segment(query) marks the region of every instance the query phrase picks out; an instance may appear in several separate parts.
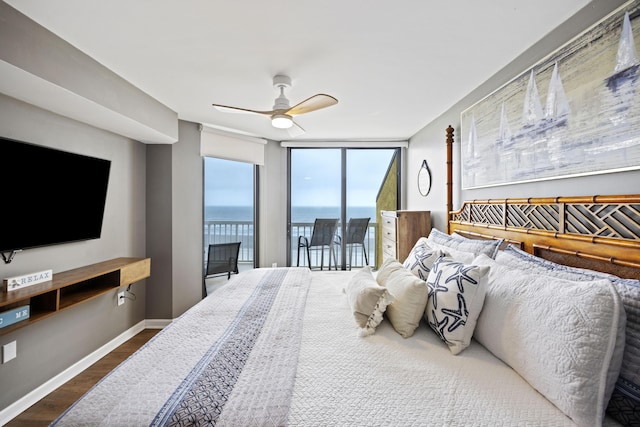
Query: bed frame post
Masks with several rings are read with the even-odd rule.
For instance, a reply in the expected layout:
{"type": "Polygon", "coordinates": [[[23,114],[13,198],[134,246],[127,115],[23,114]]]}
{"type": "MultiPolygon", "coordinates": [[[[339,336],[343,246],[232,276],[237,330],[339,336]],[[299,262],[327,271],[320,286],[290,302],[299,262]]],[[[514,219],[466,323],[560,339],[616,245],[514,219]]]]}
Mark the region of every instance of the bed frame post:
{"type": "Polygon", "coordinates": [[[450,233],[449,227],[449,223],[451,219],[451,213],[453,209],[453,176],[452,163],[454,135],[454,128],[450,125],[446,128],[447,162],[447,216],[446,214],[447,222],[447,233],[450,233]]]}

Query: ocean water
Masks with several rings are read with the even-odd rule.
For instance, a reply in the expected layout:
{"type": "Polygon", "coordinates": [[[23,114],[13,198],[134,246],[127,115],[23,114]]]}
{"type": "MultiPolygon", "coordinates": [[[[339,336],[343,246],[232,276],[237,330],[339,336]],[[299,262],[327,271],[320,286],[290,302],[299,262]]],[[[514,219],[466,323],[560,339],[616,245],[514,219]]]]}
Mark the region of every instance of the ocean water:
{"type": "Polygon", "coordinates": [[[253,218],[253,208],[250,206],[205,206],[205,213],[204,217],[205,221],[251,221],[253,218]]]}
{"type": "MultiPolygon", "coordinates": [[[[253,217],[252,207],[246,206],[205,206],[205,221],[251,221],[253,217]]],[[[317,218],[336,218],[340,217],[340,207],[334,207],[302,206],[292,207],[292,222],[307,222],[312,223],[317,218]]],[[[375,206],[348,207],[348,217],[370,217],[373,223],[375,220],[375,206]]]]}

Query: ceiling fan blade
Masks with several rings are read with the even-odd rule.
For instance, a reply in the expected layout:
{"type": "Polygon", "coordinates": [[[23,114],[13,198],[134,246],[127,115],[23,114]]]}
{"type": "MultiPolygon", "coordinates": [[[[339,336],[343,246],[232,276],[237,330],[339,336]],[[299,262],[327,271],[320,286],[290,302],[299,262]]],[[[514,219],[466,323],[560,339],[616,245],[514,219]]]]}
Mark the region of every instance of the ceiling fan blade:
{"type": "Polygon", "coordinates": [[[337,99],[329,95],[323,94],[317,94],[297,104],[289,109],[286,113],[292,116],[310,112],[324,108],[334,105],[338,103],[337,99]]]}
{"type": "Polygon", "coordinates": [[[246,109],[242,108],[223,105],[217,104],[212,104],[214,108],[219,111],[227,113],[236,113],[253,114],[257,114],[271,116],[275,111],[263,111],[246,109]]]}
{"type": "Polygon", "coordinates": [[[287,130],[289,134],[292,138],[294,138],[301,135],[305,133],[306,131],[294,121],[292,121],[293,125],[289,128],[287,130]]]}

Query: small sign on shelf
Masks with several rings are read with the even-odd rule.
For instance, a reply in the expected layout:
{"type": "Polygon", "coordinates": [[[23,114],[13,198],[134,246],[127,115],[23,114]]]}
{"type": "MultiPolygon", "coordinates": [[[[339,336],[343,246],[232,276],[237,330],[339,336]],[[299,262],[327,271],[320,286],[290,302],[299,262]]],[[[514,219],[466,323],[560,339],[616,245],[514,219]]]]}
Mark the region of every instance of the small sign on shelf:
{"type": "Polygon", "coordinates": [[[24,320],[28,319],[30,315],[30,309],[29,305],[23,306],[8,310],[0,313],[0,328],[2,328],[18,322],[24,320]]]}
{"type": "Polygon", "coordinates": [[[51,269],[42,271],[25,275],[8,278],[4,279],[2,288],[4,292],[9,292],[20,289],[40,283],[52,280],[53,276],[53,273],[51,269]]]}

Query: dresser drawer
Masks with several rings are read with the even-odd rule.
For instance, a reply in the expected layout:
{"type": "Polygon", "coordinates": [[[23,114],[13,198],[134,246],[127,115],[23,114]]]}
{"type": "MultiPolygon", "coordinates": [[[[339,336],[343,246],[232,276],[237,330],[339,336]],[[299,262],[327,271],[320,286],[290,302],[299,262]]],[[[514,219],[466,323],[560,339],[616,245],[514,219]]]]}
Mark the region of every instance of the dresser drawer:
{"type": "Polygon", "coordinates": [[[385,219],[383,219],[382,224],[381,230],[381,234],[383,238],[389,239],[395,242],[397,239],[395,220],[391,221],[391,224],[388,224],[385,219]]]}
{"type": "Polygon", "coordinates": [[[382,244],[383,260],[384,261],[389,258],[396,259],[397,259],[396,252],[396,244],[395,240],[392,240],[383,236],[382,240],[382,244]]]}

